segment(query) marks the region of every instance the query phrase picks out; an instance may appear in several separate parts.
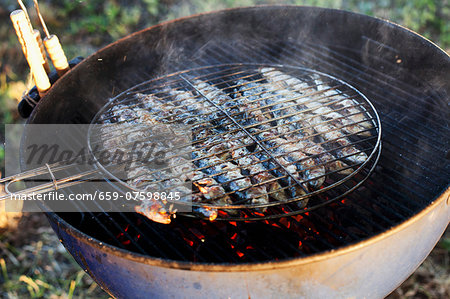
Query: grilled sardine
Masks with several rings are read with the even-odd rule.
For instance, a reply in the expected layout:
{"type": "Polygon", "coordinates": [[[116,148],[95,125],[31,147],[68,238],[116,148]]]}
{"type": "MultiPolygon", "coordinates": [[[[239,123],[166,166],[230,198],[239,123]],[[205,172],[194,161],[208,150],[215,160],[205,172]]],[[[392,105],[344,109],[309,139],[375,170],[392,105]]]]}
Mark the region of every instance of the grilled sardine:
{"type": "Polygon", "coordinates": [[[338,144],[343,148],[337,151],[338,158],[344,158],[357,164],[364,163],[368,158],[365,153],[355,148],[352,143],[348,139],[346,134],[344,133],[337,127],[331,123],[323,121],[321,115],[319,115],[314,112],[314,108],[317,107],[317,101],[306,96],[298,93],[295,88],[295,82],[299,81],[299,84],[305,84],[305,83],[296,78],[286,75],[281,72],[263,68],[261,72],[267,80],[274,84],[281,84],[286,86],[291,89],[289,95],[299,106],[305,106],[309,108],[308,105],[312,106],[312,109],[308,109],[304,110],[304,115],[309,116],[308,120],[304,120],[304,124],[313,127],[317,132],[321,134],[325,141],[331,141],[338,144]],[[283,77],[288,76],[288,79],[283,82],[281,82],[279,77],[282,76],[278,73],[281,73],[283,77]]]}
{"type": "Polygon", "coordinates": [[[273,68],[261,68],[260,71],[267,80],[278,88],[282,87],[287,88],[296,94],[296,102],[303,105],[308,108],[311,113],[318,115],[327,120],[331,120],[334,125],[340,128],[348,134],[367,135],[366,127],[361,126],[358,122],[359,115],[364,117],[363,111],[359,111],[355,118],[353,115],[343,114],[332,109],[329,106],[338,94],[332,87],[324,85],[324,84],[316,75],[314,80],[318,91],[321,91],[320,96],[305,96],[304,90],[310,88],[308,84],[292,76],[286,74],[273,68]]]}

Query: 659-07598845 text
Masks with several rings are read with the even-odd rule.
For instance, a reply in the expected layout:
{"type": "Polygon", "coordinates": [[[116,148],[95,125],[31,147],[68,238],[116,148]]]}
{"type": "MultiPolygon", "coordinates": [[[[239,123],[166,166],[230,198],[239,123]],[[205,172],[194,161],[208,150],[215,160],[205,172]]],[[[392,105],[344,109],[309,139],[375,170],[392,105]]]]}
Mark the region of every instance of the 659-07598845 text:
{"type": "Polygon", "coordinates": [[[113,201],[123,199],[130,201],[140,201],[151,200],[156,201],[160,200],[165,201],[179,201],[181,196],[179,192],[148,192],[134,191],[122,193],[118,192],[102,191],[96,191],[93,193],[79,193],[63,194],[55,191],[51,191],[46,193],[11,193],[11,200],[50,201],[92,201],[96,200],[105,201],[113,201]]]}

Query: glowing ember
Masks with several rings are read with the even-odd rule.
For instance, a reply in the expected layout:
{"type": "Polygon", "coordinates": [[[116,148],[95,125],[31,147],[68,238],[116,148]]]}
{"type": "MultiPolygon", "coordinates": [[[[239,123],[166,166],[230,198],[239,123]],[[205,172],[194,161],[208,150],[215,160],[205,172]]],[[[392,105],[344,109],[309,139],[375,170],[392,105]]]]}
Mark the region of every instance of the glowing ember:
{"type": "Polygon", "coordinates": [[[276,223],[272,223],[271,225],[278,228],[282,228],[276,223]]]}
{"type": "Polygon", "coordinates": [[[258,216],[264,217],[265,215],[266,214],[262,213],[254,211],[253,213],[258,216]]]}
{"type": "Polygon", "coordinates": [[[218,215],[222,216],[220,217],[225,217],[229,215],[225,212],[226,211],[220,210],[218,211],[218,215]]]}
{"type": "Polygon", "coordinates": [[[193,228],[191,228],[188,230],[192,232],[192,234],[193,234],[199,239],[203,239],[206,237],[197,230],[193,228]]]}
{"type": "Polygon", "coordinates": [[[194,242],[193,241],[188,239],[184,237],[183,238],[188,244],[188,245],[192,247],[194,244],[194,242]]]}
{"type": "Polygon", "coordinates": [[[303,217],[300,215],[296,215],[291,217],[296,220],[298,222],[300,222],[303,217]]]}
{"type": "Polygon", "coordinates": [[[279,222],[285,226],[285,227],[290,228],[291,224],[290,219],[286,218],[281,218],[280,217],[279,222]]]}

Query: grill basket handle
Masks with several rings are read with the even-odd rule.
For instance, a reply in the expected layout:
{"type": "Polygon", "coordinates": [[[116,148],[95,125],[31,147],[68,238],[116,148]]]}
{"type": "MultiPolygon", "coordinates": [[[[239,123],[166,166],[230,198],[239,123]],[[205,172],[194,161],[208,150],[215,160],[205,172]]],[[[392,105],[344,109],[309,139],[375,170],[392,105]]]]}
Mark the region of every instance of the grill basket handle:
{"type": "MultiPolygon", "coordinates": [[[[41,98],[37,89],[35,85],[29,91],[29,92],[24,95],[18,105],[18,112],[22,118],[28,118],[31,114],[34,108],[37,104],[41,98]]],[[[56,70],[54,70],[48,74],[51,85],[52,85],[60,78],[56,70]]],[[[83,60],[85,58],[79,56],[69,61],[69,67],[72,68],[83,60]]]]}

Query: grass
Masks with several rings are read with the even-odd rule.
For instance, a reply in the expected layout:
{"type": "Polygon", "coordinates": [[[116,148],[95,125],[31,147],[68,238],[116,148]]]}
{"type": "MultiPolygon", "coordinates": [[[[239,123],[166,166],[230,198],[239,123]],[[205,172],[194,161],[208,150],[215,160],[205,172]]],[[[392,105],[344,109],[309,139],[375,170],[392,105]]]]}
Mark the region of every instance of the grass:
{"type": "Polygon", "coordinates": [[[24,214],[17,229],[9,229],[0,236],[0,298],[49,298],[53,299],[88,298],[109,298],[98,286],[77,264],[60,243],[57,237],[49,226],[42,213],[24,214]]]}
{"type": "MultiPolygon", "coordinates": [[[[69,58],[80,55],[85,57],[113,41],[130,33],[163,21],[200,12],[232,7],[259,4],[277,4],[281,1],[237,0],[110,0],[106,1],[100,0],[77,1],[69,0],[41,0],[40,4],[43,15],[51,32],[58,35],[69,58]]],[[[11,229],[0,234],[0,298],[109,298],[76,263],[61,245],[41,214],[31,214],[24,216],[18,229],[11,229]]],[[[427,37],[445,49],[450,49],[450,9],[449,0],[389,0],[371,1],[349,0],[291,0],[282,2],[288,4],[309,5],[343,9],[383,18],[403,25],[427,37]]],[[[19,7],[14,0],[1,0],[0,5],[0,97],[0,122],[5,123],[17,123],[21,121],[16,110],[16,106],[24,91],[32,86],[28,71],[28,66],[23,56],[9,18],[9,12],[19,7]]],[[[410,278],[388,298],[450,298],[450,234],[448,231],[429,257],[411,278],[410,278]]],[[[31,0],[25,0],[33,23],[38,24],[31,0]]],[[[0,145],[0,161],[3,161],[4,151],[0,145]]]]}

